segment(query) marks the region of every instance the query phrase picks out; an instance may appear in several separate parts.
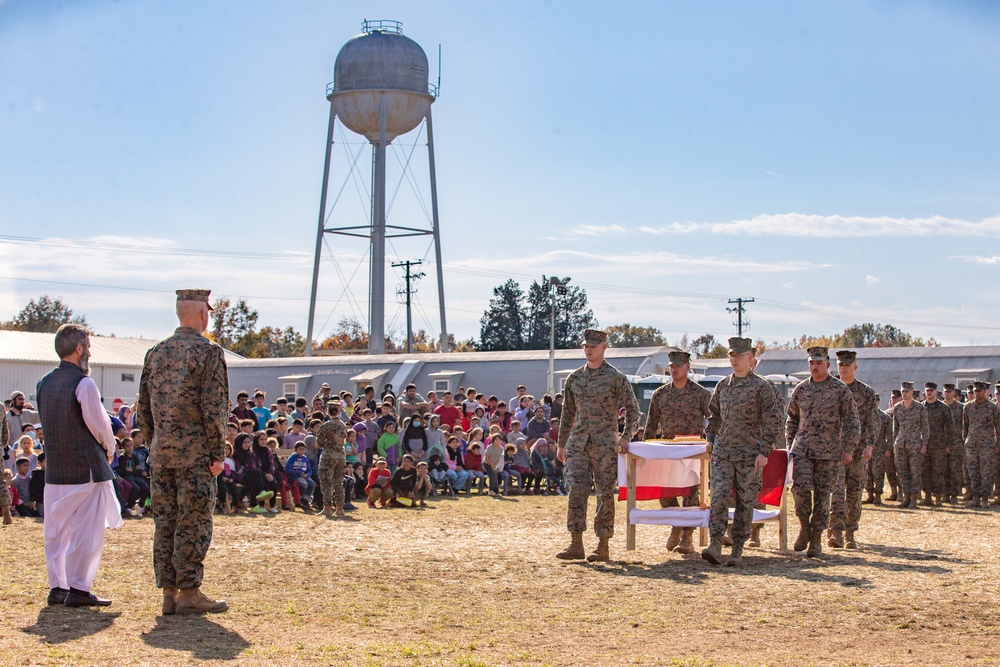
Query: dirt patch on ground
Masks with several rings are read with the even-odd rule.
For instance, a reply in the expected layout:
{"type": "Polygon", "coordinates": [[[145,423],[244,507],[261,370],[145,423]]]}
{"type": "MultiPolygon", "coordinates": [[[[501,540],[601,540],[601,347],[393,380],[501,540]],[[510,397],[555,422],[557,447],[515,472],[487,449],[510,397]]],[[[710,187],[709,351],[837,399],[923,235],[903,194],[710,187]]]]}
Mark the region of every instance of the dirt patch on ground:
{"type": "MultiPolygon", "coordinates": [[[[558,562],[552,555],[566,545],[565,498],[532,496],[498,500],[482,497],[435,501],[422,510],[360,508],[347,520],[329,520],[296,512],[269,517],[218,517],[204,590],[230,601],[229,613],[202,618],[159,617],[160,593],[153,587],[150,519],[128,520],[122,530],[110,532],[94,592],[115,598],[113,606],[102,611],[48,608],[41,524],[25,518],[0,531],[2,626],[0,650],[6,664],[180,665],[202,660],[255,665],[683,665],[975,665],[1000,663],[997,536],[997,511],[948,508],[904,512],[891,507],[864,509],[860,551],[834,551],[817,560],[778,550],[775,524],[764,529],[764,548],[747,550],[742,568],[712,567],[696,555],[684,557],[665,551],[666,528],[639,526],[637,551],[625,551],[624,502],[618,505],[618,532],[612,543],[612,563],[558,562]]],[[[587,534],[588,550],[597,539],[587,534]]]]}

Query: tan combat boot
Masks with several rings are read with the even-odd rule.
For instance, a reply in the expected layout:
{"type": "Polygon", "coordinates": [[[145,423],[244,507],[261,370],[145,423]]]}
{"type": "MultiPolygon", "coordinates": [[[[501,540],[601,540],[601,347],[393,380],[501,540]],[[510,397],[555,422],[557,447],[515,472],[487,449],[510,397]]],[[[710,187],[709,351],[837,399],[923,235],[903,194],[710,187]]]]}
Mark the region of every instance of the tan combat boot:
{"type": "Polygon", "coordinates": [[[874,501],[874,495],[872,491],[868,491],[866,497],[862,500],[862,504],[872,504],[874,501]]]}
{"type": "Polygon", "coordinates": [[[925,491],[920,499],[917,504],[924,507],[930,507],[934,505],[932,498],[930,493],[925,491]]]}
{"type": "Polygon", "coordinates": [[[12,517],[11,512],[9,506],[2,506],[2,521],[3,525],[12,525],[12,517]]]}
{"type": "Polygon", "coordinates": [[[793,545],[793,550],[799,552],[805,550],[809,543],[811,533],[809,524],[800,524],[800,531],[793,545]]]}
{"type": "Polygon", "coordinates": [[[732,527],[730,524],[727,528],[726,533],[722,537],[722,542],[723,546],[733,546],[734,543],[731,535],[732,527]]]}
{"type": "Polygon", "coordinates": [[[694,553],[695,549],[693,543],[693,534],[694,528],[683,528],[681,534],[680,543],[672,550],[676,553],[685,555],[694,553]]]}
{"type": "Polygon", "coordinates": [[[844,548],[853,550],[859,548],[855,539],[855,534],[853,530],[846,530],[845,537],[844,548]]]}
{"type": "Polygon", "coordinates": [[[896,485],[890,485],[891,491],[891,495],[886,499],[889,501],[894,501],[892,502],[898,501],[899,497],[899,487],[896,485]]]}
{"type": "Polygon", "coordinates": [[[943,505],[943,496],[939,494],[935,497],[934,504],[937,507],[942,507],[943,505]]]}
{"type": "Polygon", "coordinates": [[[228,604],[223,600],[216,601],[209,598],[200,592],[200,588],[192,588],[190,589],[181,589],[179,597],[176,602],[175,610],[177,614],[187,614],[218,613],[228,611],[228,604]]]}
{"type": "Polygon", "coordinates": [[[324,508],[323,513],[326,518],[332,518],[334,515],[334,506],[330,504],[324,504],[324,508]]]}
{"type": "Polygon", "coordinates": [[[969,499],[965,504],[965,508],[972,509],[980,507],[978,496],[972,494],[969,499]]]}
{"type": "Polygon", "coordinates": [[[761,524],[753,524],[751,530],[751,535],[747,544],[752,547],[761,547],[760,533],[762,526],[761,524]]]}
{"type": "Polygon", "coordinates": [[[681,537],[682,529],[678,527],[671,527],[671,531],[666,544],[668,551],[673,551],[677,547],[680,542],[681,537]]]}
{"type": "Polygon", "coordinates": [[[743,544],[734,544],[730,555],[726,562],[727,566],[733,567],[742,565],[743,544]]]}
{"type": "Polygon", "coordinates": [[[873,505],[878,506],[882,506],[882,503],[881,494],[874,494],[873,501],[873,505]]]}
{"type": "Polygon", "coordinates": [[[844,544],[843,531],[839,529],[830,529],[828,532],[828,546],[835,548],[843,548],[844,544]]]}
{"type": "Polygon", "coordinates": [[[169,587],[164,587],[163,589],[162,615],[171,615],[175,614],[176,603],[178,598],[179,592],[177,588],[169,587]]]}
{"type": "Polygon", "coordinates": [[[588,562],[605,562],[610,560],[609,547],[609,538],[600,536],[598,545],[591,554],[588,554],[586,558],[588,562]]]}
{"type": "Polygon", "coordinates": [[[822,554],[822,545],[823,529],[812,529],[808,548],[806,553],[807,557],[816,557],[822,554]]]}
{"type": "Polygon", "coordinates": [[[345,513],[343,503],[338,503],[335,507],[334,513],[336,517],[341,517],[345,516],[345,513]]]}
{"type": "Polygon", "coordinates": [[[571,544],[564,550],[556,554],[557,558],[566,560],[579,559],[583,559],[585,555],[582,532],[571,532],[571,544]]]}
{"type": "Polygon", "coordinates": [[[711,538],[710,544],[706,549],[702,550],[701,555],[702,558],[714,565],[720,565],[722,562],[721,550],[722,546],[722,536],[715,536],[711,538]]]}

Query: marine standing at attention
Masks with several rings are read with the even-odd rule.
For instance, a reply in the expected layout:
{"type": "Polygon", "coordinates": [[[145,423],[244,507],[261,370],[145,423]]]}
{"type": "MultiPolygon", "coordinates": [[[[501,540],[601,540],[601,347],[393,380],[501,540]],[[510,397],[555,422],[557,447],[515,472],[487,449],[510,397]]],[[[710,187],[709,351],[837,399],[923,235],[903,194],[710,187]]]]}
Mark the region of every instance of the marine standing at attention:
{"type": "Polygon", "coordinates": [[[560,420],[557,456],[566,460],[566,477],[569,484],[567,527],[571,535],[571,544],[556,556],[563,559],[584,558],[583,533],[586,529],[588,499],[592,480],[596,488],[597,504],[594,527],[599,540],[598,547],[586,559],[590,561],[607,561],[609,557],[608,543],[614,532],[615,498],[617,490],[617,451],[627,452],[629,443],[637,431],[640,409],[632,387],[625,376],[604,359],[607,343],[607,332],[589,329],[584,332],[583,349],[588,362],[569,375],[565,383],[563,409],[560,420]],[[619,408],[625,406],[624,432],[619,436],[617,422],[619,408]]]}
{"type": "Polygon", "coordinates": [[[929,436],[929,424],[925,407],[913,399],[913,381],[901,381],[902,401],[893,408],[894,455],[901,488],[904,494],[901,508],[917,509],[921,486],[921,475],[923,459],[927,452],[927,444],[929,436]]]}
{"type": "MultiPolygon", "coordinates": [[[[689,377],[690,367],[690,353],[678,350],[669,352],[669,371],[672,381],[656,389],[651,397],[644,439],[648,440],[656,438],[671,439],[681,435],[704,436],[712,393],[689,377]]],[[[672,527],[667,542],[667,549],[683,554],[694,553],[693,528],[672,527]]],[[[698,507],[700,503],[700,485],[695,485],[689,488],[689,493],[683,500],[683,507],[698,507]]],[[[659,498],[660,507],[678,507],[677,497],[659,498]]]]}
{"type": "Polygon", "coordinates": [[[343,480],[346,463],[346,456],[344,445],[349,429],[339,417],[341,410],[341,402],[335,398],[327,403],[329,419],[319,429],[316,434],[316,445],[323,449],[319,461],[318,473],[324,502],[324,514],[327,518],[334,516],[344,516],[345,491],[343,485],[343,480]]]}
{"type": "Polygon", "coordinates": [[[794,550],[801,551],[808,547],[807,556],[813,557],[822,554],[822,535],[828,524],[831,494],[835,485],[840,466],[851,462],[860,438],[860,424],[854,398],[845,384],[829,374],[830,361],[827,346],[814,346],[807,349],[810,378],[795,386],[789,401],[785,431],[786,443],[793,460],[793,494],[796,514],[800,523],[800,532],[793,546],[794,550]]]}
{"type": "Polygon", "coordinates": [[[211,543],[217,488],[215,477],[221,473],[226,452],[226,427],[229,409],[228,371],[222,347],[202,336],[209,322],[209,290],[177,290],[176,312],[180,325],[170,337],[151,348],[145,358],[136,410],[139,428],[150,449],[148,462],[152,468],[150,491],[155,530],[153,541],[153,561],[157,587],[163,589],[163,615],[227,611],[227,602],[212,600],[201,592],[204,570],[203,562],[211,543]]]}

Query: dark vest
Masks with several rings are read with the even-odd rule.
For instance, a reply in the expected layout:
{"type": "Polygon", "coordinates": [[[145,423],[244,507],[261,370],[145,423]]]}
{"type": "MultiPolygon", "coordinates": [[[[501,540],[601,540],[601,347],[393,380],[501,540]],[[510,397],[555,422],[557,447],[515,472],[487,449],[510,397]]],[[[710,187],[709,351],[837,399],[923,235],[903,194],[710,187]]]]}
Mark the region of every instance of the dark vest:
{"type": "Polygon", "coordinates": [[[84,420],[81,406],[75,396],[78,384],[86,376],[77,365],[63,360],[60,365],[40,380],[36,388],[37,406],[45,435],[45,484],[78,484],[107,481],[113,479],[113,473],[107,461],[105,449],[93,436],[84,420]]]}

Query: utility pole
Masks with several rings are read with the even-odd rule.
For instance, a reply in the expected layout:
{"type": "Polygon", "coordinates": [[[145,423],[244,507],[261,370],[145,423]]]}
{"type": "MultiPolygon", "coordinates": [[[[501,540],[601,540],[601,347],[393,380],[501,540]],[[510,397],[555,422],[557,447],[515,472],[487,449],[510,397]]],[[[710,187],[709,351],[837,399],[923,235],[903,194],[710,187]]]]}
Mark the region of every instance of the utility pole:
{"type": "MultiPolygon", "coordinates": [[[[736,304],[736,308],[727,308],[727,312],[734,313],[737,319],[738,332],[738,336],[742,338],[744,329],[745,311],[744,304],[756,302],[754,298],[738,298],[728,300],[728,304],[736,304]]],[[[749,320],[746,318],[746,326],[749,327],[749,320]]]]}
{"type": "Polygon", "coordinates": [[[415,291],[412,287],[412,283],[426,275],[422,272],[418,273],[411,273],[411,268],[423,263],[419,260],[414,261],[407,260],[396,263],[392,263],[392,267],[396,268],[401,267],[405,267],[405,289],[404,287],[407,324],[407,342],[406,340],[407,353],[412,353],[412,345],[413,341],[412,330],[411,296],[415,291]]]}
{"type": "Polygon", "coordinates": [[[548,393],[555,394],[554,360],[555,342],[555,325],[556,299],[557,295],[566,295],[568,291],[567,285],[572,278],[568,277],[561,279],[557,277],[547,277],[543,275],[542,290],[551,294],[550,329],[550,344],[548,374],[548,393]]]}

